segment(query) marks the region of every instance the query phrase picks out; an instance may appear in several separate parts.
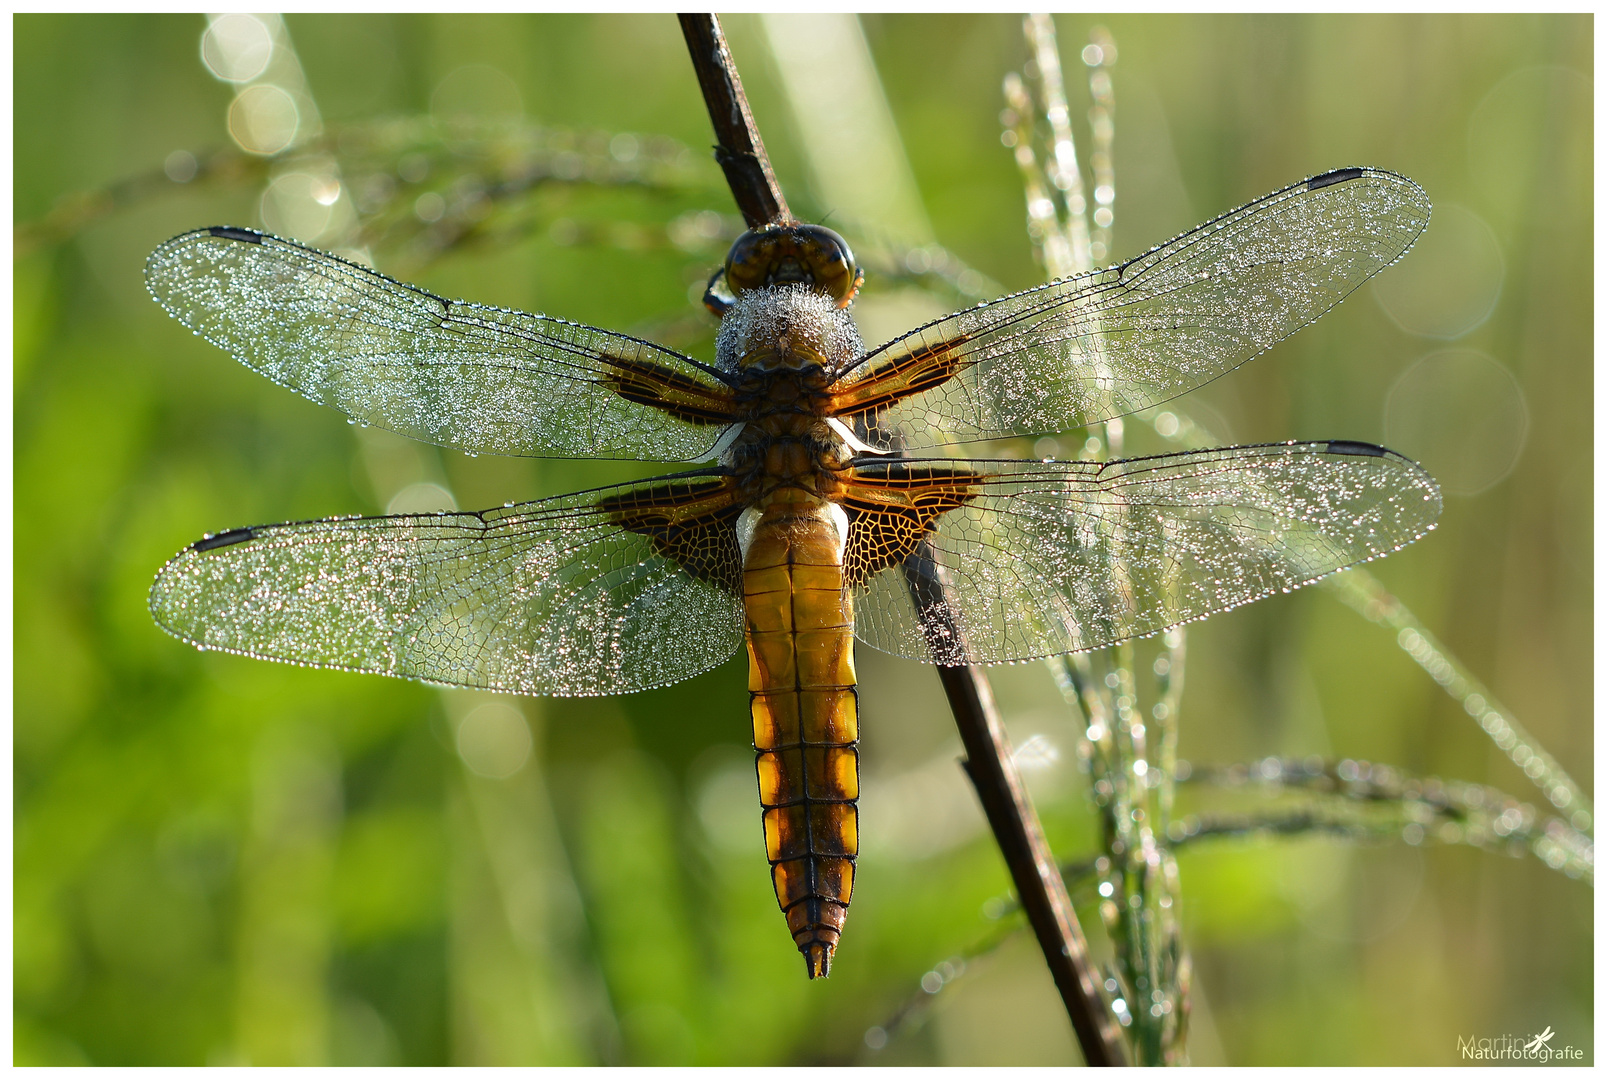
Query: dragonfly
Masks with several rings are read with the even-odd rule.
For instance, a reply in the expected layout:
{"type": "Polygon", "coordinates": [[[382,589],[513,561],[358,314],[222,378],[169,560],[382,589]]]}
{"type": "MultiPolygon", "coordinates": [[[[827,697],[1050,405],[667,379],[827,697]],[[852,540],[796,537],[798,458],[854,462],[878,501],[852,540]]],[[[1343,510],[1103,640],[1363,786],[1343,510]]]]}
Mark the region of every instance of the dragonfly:
{"type": "Polygon", "coordinates": [[[852,895],[858,850],[859,714],[854,643],[935,665],[990,665],[1095,649],[1170,629],[1394,552],[1434,528],[1441,502],[1434,479],[1407,458],[1369,443],[1332,440],[1229,447],[1114,461],[953,457],[955,445],[1064,431],[1144,410],[1226,374],[1323,314],[1411,248],[1431,214],[1425,191],[1399,174],[1358,166],[1314,176],[1237,208],[1119,265],[1019,292],[942,317],[872,349],[862,343],[849,309],[864,280],[846,240],[826,227],[789,221],[743,233],[712,280],[706,302],[721,318],[711,364],[631,336],[548,316],[446,299],[333,255],[250,229],[214,226],[171,238],[149,256],[145,278],[155,299],[187,328],[275,382],[365,424],[468,453],[652,460],[685,466],[663,477],[480,511],[348,517],[234,528],[203,536],[159,570],[149,606],[161,628],[204,650],[486,690],[564,697],[634,693],[677,683],[746,651],[762,829],[775,895],[811,978],[828,975],[852,895]]]}

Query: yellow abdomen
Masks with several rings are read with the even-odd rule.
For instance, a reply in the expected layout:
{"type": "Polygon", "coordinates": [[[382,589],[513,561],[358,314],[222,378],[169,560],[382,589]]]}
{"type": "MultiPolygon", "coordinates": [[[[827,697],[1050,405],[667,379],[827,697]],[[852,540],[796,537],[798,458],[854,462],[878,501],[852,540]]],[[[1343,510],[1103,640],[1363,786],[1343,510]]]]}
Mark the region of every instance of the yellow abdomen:
{"type": "Polygon", "coordinates": [[[800,502],[773,502],[763,510],[744,555],[744,589],[752,714],[765,837],[776,895],[812,978],[827,974],[849,904],[857,849],[857,703],[852,647],[852,605],[844,586],[841,510],[800,493],[800,502]]]}

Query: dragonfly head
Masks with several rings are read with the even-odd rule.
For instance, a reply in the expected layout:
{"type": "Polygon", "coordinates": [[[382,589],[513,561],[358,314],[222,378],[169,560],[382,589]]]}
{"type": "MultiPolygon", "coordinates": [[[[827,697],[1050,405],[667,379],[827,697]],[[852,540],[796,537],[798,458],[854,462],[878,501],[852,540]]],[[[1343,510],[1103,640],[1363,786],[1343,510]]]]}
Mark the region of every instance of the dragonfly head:
{"type": "Polygon", "coordinates": [[[781,284],[800,284],[816,288],[828,295],[839,309],[851,303],[864,278],[845,239],[833,230],[819,225],[784,222],[744,232],[734,243],[721,270],[717,272],[705,295],[705,303],[715,314],[723,316],[732,306],[732,297],[748,291],[781,284]]]}

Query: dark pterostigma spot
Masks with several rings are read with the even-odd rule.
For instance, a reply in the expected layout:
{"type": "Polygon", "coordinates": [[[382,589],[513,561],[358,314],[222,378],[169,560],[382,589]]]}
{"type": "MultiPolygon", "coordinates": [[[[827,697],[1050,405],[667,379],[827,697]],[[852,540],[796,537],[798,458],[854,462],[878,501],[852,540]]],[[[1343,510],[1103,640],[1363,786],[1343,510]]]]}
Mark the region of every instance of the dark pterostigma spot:
{"type": "Polygon", "coordinates": [[[1381,457],[1386,456],[1389,452],[1386,448],[1373,444],[1361,442],[1341,440],[1334,440],[1327,443],[1326,452],[1340,455],[1381,457]]]}
{"type": "Polygon", "coordinates": [[[1360,178],[1365,172],[1364,168],[1353,167],[1333,171],[1313,177],[1307,182],[1308,190],[1314,190],[1360,178]]]}
{"type": "Polygon", "coordinates": [[[233,529],[207,537],[195,542],[191,547],[197,551],[207,551],[242,542],[253,538],[256,534],[251,527],[233,529]]]}
{"type": "Polygon", "coordinates": [[[211,236],[226,239],[261,244],[264,239],[263,234],[251,230],[234,227],[212,227],[207,230],[211,236]]]}

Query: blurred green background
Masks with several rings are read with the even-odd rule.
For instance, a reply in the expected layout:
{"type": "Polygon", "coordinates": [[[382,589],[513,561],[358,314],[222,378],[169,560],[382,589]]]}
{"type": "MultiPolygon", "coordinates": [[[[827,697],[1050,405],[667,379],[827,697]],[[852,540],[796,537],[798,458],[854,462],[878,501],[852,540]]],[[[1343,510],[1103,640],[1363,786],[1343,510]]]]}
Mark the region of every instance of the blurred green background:
{"type": "MultiPolygon", "coordinates": [[[[734,228],[701,103],[673,17],[288,17],[288,36],[348,187],[328,223],[265,197],[263,165],[189,173],[229,142],[230,87],[202,66],[200,17],[17,16],[14,20],[14,195],[20,231],[14,269],[14,1059],[19,1063],[713,1063],[1052,1064],[1078,1061],[1069,1025],[1028,934],[1017,932],[932,996],[921,975],[1008,930],[1007,877],[956,763],[958,743],[931,671],[861,649],[865,854],[833,977],[809,984],[769,889],[757,814],[740,662],[658,693],[585,701],[500,698],[194,652],[151,624],[144,597],[157,566],[205,530],[384,509],[399,492],[481,508],[643,475],[637,465],[476,459],[363,434],[193,338],[146,297],[140,268],[156,243],[200,225],[306,222],[333,235],[355,199],[393,212],[367,250],[378,266],[444,292],[635,332],[708,357],[712,323],[692,303],[734,228]],[[509,216],[474,217],[488,191],[423,150],[374,150],[358,138],[378,118],[431,112],[513,116],[562,129],[553,172],[509,216]],[[645,181],[591,183],[654,148],[664,166],[645,181]],[[476,243],[429,246],[466,206],[476,243]],[[145,175],[103,203],[61,201],[145,175]],[[878,1050],[865,1033],[916,1003],[878,1050]]],[[[1307,174],[1354,163],[1390,167],[1427,188],[1436,216],[1419,249],[1314,327],[1181,404],[1226,442],[1336,437],[1386,442],[1424,462],[1448,487],[1440,530],[1373,569],[1590,791],[1592,787],[1592,22],[1590,17],[1130,17],[1103,20],[1116,39],[1116,259],[1307,174]]],[[[1592,1060],[1592,890],[1538,863],[1460,847],[1358,846],[1312,839],[1193,848],[1181,858],[1185,935],[1195,961],[1192,1057],[1197,1064],[1453,1064],[1457,1037],[1530,1036],[1548,1026],[1592,1060]]],[[[1323,592],[1309,589],[1215,618],[1191,631],[1180,753],[1213,764],[1273,754],[1355,756],[1538,798],[1524,776],[1392,641],[1323,592]]],[[[1001,78],[1027,56],[1017,17],[865,16],[861,21],[933,238],[1006,290],[1037,283],[1017,170],[1000,140],[1001,78]]],[[[726,29],[783,184],[799,214],[847,228],[853,186],[883,190],[872,166],[810,158],[787,85],[830,96],[840,84],[830,54],[787,76],[786,28],[732,16],[726,29]]],[[[1069,717],[1041,664],[993,673],[1013,739],[1044,751],[1028,777],[1058,854],[1081,856],[1096,842],[1069,717]]],[[[965,301],[873,270],[860,311],[870,340],[965,301]]],[[[1057,23],[1078,136],[1088,96],[1078,56],[1094,20],[1063,16],[1057,23]]]]}

